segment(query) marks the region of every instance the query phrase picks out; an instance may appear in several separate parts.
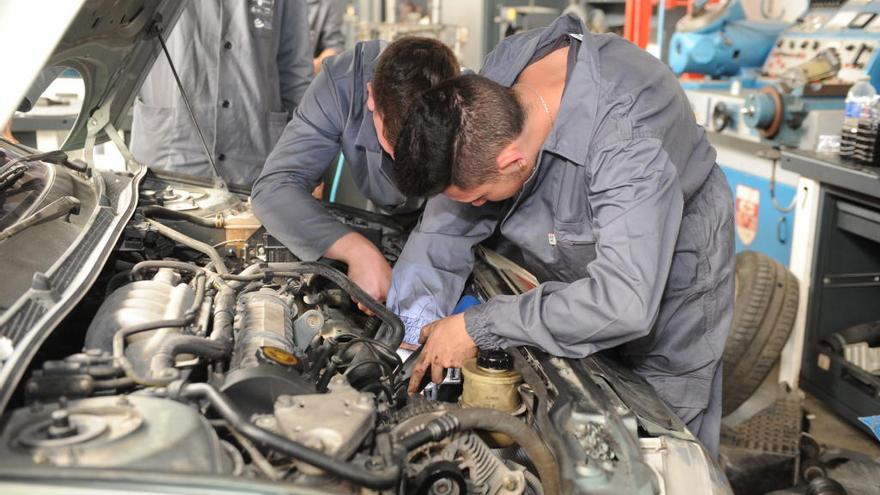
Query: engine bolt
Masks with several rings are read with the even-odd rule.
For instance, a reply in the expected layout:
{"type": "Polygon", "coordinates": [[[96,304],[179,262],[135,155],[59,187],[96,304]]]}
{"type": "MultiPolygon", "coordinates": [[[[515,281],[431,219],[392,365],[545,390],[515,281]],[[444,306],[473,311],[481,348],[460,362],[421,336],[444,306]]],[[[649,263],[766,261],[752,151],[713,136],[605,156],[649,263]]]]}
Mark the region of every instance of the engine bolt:
{"type": "Polygon", "coordinates": [[[316,451],[320,452],[324,452],[325,448],[324,442],[320,438],[312,437],[304,444],[308,447],[316,451]]]}
{"type": "Polygon", "coordinates": [[[48,430],[48,437],[54,439],[69,437],[77,433],[75,425],[71,423],[68,411],[65,409],[60,409],[53,411],[50,415],[51,422],[48,430]]]}
{"type": "Polygon", "coordinates": [[[277,403],[280,407],[293,407],[296,405],[296,401],[294,397],[289,395],[285,395],[278,398],[277,403]]]}
{"type": "Polygon", "coordinates": [[[596,477],[601,475],[602,471],[597,467],[590,464],[585,463],[581,463],[576,466],[576,472],[579,476],[586,477],[596,477]]]}
{"type": "Polygon", "coordinates": [[[47,462],[48,458],[44,451],[37,451],[33,456],[32,460],[36,464],[43,464],[47,462]]]}
{"type": "Polygon", "coordinates": [[[442,478],[437,480],[431,485],[430,489],[430,493],[438,495],[446,495],[452,492],[452,482],[448,479],[442,478]]]}
{"type": "Polygon", "coordinates": [[[505,476],[502,482],[505,489],[511,491],[516,491],[518,486],[518,482],[513,476],[507,475],[509,476],[505,476]]]}

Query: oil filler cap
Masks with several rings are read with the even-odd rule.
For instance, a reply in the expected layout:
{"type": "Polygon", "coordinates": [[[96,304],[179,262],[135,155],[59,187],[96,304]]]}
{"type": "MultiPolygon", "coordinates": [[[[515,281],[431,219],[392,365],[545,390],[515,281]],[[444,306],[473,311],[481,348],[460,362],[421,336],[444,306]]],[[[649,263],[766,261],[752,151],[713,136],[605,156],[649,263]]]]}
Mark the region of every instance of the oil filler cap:
{"type": "Polygon", "coordinates": [[[510,356],[506,351],[499,349],[482,349],[478,352],[476,364],[479,368],[498,371],[509,371],[512,367],[512,360],[510,356]]]}

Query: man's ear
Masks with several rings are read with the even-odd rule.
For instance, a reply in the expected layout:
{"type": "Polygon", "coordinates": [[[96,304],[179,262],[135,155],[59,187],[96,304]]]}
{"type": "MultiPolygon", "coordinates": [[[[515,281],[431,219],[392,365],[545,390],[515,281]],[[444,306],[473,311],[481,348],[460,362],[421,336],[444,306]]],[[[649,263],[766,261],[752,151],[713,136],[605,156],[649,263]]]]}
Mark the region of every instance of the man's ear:
{"type": "Polygon", "coordinates": [[[515,141],[513,141],[501,150],[496,159],[496,164],[501,175],[513,173],[519,173],[525,162],[525,155],[515,141]]]}
{"type": "Polygon", "coordinates": [[[372,83],[368,81],[367,86],[367,94],[368,92],[367,104],[368,110],[371,112],[375,112],[375,105],[372,93],[372,83]]]}

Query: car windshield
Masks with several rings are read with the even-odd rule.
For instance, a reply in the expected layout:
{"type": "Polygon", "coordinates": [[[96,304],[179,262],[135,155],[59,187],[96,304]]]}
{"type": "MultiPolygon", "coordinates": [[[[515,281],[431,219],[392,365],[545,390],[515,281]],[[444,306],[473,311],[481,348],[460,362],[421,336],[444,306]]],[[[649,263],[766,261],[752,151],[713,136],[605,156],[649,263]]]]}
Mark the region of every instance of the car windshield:
{"type": "MultiPolygon", "coordinates": [[[[21,177],[16,180],[14,184],[0,191],[0,232],[19,221],[39,198],[47,186],[47,179],[49,172],[48,166],[40,162],[29,162],[27,169],[21,177]]],[[[0,170],[4,167],[13,159],[0,150],[0,170]]]]}

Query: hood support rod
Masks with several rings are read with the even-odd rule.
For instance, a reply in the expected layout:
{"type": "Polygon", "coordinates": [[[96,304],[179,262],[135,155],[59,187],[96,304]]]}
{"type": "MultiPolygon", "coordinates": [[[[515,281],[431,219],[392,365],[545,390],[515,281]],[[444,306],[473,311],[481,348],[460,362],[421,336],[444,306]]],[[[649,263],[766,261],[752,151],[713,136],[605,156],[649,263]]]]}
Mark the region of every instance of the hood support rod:
{"type": "Polygon", "coordinates": [[[185,105],[187,111],[203,146],[206,155],[215,175],[213,186],[224,190],[228,190],[227,185],[220,174],[211,151],[199,125],[188,97],[184,89],[161,32],[161,26],[158,21],[153,24],[152,30],[159,41],[185,105]]]}

